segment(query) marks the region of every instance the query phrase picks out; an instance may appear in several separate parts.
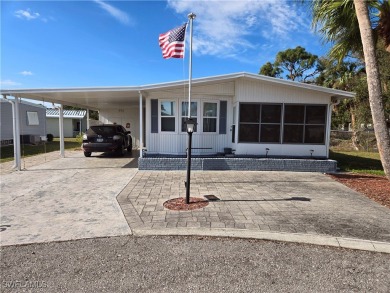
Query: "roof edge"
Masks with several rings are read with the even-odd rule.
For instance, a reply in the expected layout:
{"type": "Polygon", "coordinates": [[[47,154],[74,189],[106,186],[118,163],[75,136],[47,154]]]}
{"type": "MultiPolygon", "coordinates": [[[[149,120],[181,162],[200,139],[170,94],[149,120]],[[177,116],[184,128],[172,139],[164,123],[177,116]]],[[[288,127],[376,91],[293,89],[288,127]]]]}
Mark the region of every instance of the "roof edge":
{"type": "MultiPolygon", "coordinates": [[[[262,75],[244,72],[238,72],[229,74],[219,75],[192,79],[192,84],[198,84],[216,81],[224,81],[235,80],[241,78],[246,78],[290,86],[311,90],[325,92],[340,98],[354,98],[355,93],[323,87],[321,86],[276,78],[262,75]]],[[[157,89],[184,85],[188,83],[188,80],[181,80],[179,81],[167,82],[152,84],[137,86],[129,86],[85,87],[64,88],[28,89],[12,89],[0,90],[0,94],[5,95],[16,95],[26,93],[32,94],[37,93],[66,92],[66,93],[77,92],[96,92],[113,91],[117,92],[124,91],[144,91],[157,89]]]]}

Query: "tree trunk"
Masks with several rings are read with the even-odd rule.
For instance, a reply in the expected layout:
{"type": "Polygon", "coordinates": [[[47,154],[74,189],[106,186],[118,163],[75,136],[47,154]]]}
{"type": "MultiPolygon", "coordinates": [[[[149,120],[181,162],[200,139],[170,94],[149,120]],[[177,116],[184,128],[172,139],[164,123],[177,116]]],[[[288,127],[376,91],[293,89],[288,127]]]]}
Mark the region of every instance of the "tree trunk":
{"type": "Polygon", "coordinates": [[[355,109],[353,109],[352,106],[350,111],[351,113],[351,119],[352,135],[351,139],[353,148],[357,151],[359,150],[359,145],[358,132],[358,128],[356,124],[356,120],[355,109]]]}
{"type": "Polygon", "coordinates": [[[367,4],[365,0],[354,0],[354,3],[360,31],[363,48],[366,70],[369,95],[369,99],[375,134],[382,165],[387,178],[390,180],[390,138],[389,131],[386,124],[384,107],[383,102],[379,71],[376,55],[371,25],[368,12],[367,4]]]}

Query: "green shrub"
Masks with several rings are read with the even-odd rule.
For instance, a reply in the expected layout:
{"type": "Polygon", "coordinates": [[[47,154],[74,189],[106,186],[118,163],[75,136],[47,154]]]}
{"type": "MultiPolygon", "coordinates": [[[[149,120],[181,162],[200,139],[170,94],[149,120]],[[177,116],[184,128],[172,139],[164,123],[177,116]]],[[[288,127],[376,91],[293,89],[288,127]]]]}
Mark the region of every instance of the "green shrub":
{"type": "Polygon", "coordinates": [[[47,140],[48,142],[52,142],[54,137],[52,134],[47,134],[47,140]]]}
{"type": "Polygon", "coordinates": [[[83,143],[83,137],[84,133],[79,133],[76,137],[76,142],[77,142],[81,144],[83,143]]]}

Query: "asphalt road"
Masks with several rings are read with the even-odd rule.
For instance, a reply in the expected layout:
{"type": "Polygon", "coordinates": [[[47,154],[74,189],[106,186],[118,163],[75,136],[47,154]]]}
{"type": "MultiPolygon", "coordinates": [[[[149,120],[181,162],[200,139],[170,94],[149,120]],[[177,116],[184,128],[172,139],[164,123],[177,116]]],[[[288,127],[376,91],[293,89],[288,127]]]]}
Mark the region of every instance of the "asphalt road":
{"type": "Polygon", "coordinates": [[[198,237],[143,237],[122,236],[115,237],[3,247],[1,249],[1,292],[188,292],[390,292],[390,254],[386,254],[319,246],[254,240],[198,237]]]}

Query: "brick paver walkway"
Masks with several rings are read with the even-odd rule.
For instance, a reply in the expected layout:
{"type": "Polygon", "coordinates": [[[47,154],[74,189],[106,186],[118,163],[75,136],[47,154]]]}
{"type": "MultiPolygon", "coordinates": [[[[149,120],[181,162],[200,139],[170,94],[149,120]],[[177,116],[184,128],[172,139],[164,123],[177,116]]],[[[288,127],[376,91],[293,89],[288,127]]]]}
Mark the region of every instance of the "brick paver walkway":
{"type": "Polygon", "coordinates": [[[272,172],[196,171],[192,172],[191,189],[191,196],[200,197],[211,195],[218,197],[220,201],[210,201],[209,205],[201,209],[190,211],[174,211],[165,209],[162,204],[169,199],[186,196],[184,183],[186,176],[186,172],[178,171],[139,171],[117,198],[122,209],[132,230],[143,229],[186,228],[186,229],[201,228],[243,229],[257,231],[269,231],[293,233],[304,233],[390,242],[390,214],[388,209],[374,202],[320,173],[278,172],[272,172]]]}

